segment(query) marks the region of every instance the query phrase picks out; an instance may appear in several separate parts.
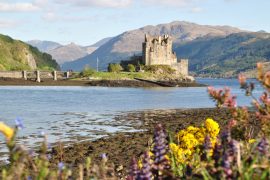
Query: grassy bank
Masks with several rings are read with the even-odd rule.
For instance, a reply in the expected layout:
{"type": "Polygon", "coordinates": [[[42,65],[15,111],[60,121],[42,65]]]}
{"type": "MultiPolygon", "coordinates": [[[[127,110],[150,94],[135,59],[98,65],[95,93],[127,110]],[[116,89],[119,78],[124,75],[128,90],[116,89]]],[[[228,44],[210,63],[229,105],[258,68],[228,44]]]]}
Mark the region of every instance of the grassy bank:
{"type": "MultiPolygon", "coordinates": [[[[183,78],[179,75],[167,74],[157,74],[149,72],[117,72],[119,73],[111,72],[92,72],[92,73],[83,77],[78,77],[73,79],[74,80],[83,80],[81,79],[87,80],[91,79],[92,80],[132,80],[136,78],[146,79],[151,80],[168,80],[175,79],[179,79],[183,78]]],[[[79,74],[77,75],[79,76],[79,74]]]]}
{"type": "Polygon", "coordinates": [[[117,73],[111,72],[94,72],[90,77],[90,79],[108,80],[131,80],[135,78],[152,79],[157,78],[158,76],[154,74],[147,72],[121,72],[117,73]]]}

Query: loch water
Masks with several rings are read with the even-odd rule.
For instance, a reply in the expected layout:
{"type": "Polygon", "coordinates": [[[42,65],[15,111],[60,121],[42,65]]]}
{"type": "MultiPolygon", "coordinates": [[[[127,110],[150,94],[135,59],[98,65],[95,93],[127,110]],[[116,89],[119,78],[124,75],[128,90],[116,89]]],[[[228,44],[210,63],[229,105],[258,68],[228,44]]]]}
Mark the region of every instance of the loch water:
{"type": "MultiPolygon", "coordinates": [[[[31,146],[41,140],[40,134],[44,132],[47,134],[50,142],[63,141],[61,142],[78,141],[86,139],[94,139],[102,136],[106,133],[110,133],[122,131],[135,131],[127,123],[115,124],[115,117],[120,114],[137,111],[151,110],[161,109],[159,110],[174,109],[201,108],[207,108],[214,107],[214,102],[209,98],[206,87],[172,88],[123,88],[101,87],[55,87],[32,86],[28,87],[18,86],[0,86],[0,120],[12,126],[16,118],[20,117],[23,121],[25,128],[19,131],[19,141],[27,146],[31,146]]],[[[239,89],[239,82],[235,79],[197,79],[197,82],[213,86],[217,88],[221,88],[226,86],[232,89],[232,93],[237,95],[238,105],[251,106],[251,98],[244,95],[244,90],[239,89]]],[[[259,97],[263,90],[256,82],[255,96],[259,97]]],[[[4,138],[0,136],[0,151],[4,151],[4,138]]]]}

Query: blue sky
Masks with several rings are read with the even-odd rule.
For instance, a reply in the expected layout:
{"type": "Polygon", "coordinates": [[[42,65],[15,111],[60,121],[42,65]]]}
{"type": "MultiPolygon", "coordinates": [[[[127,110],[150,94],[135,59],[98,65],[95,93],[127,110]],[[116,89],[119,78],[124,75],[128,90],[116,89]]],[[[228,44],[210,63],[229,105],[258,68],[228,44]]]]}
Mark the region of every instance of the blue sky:
{"type": "Polygon", "coordinates": [[[72,42],[82,45],[89,45],[103,38],[117,35],[125,31],[142,27],[146,25],[154,25],[171,22],[177,20],[194,22],[199,24],[216,25],[228,25],[252,31],[264,30],[270,32],[270,23],[269,19],[270,15],[269,9],[270,5],[270,0],[175,0],[0,0],[0,33],[25,41],[34,39],[55,41],[64,44],[72,42]]]}

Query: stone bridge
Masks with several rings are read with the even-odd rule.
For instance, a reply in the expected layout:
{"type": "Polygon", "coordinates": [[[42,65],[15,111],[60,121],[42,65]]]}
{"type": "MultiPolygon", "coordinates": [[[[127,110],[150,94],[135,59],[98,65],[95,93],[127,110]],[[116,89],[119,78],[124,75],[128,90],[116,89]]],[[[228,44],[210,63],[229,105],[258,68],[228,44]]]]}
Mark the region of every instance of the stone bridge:
{"type": "Polygon", "coordinates": [[[0,71],[0,78],[10,78],[23,79],[27,80],[28,79],[34,79],[38,82],[42,81],[40,80],[43,79],[51,79],[55,80],[62,79],[67,79],[71,77],[73,73],[74,72],[65,71],[67,72],[61,71],[42,71],[36,70],[38,71],[0,71]]]}

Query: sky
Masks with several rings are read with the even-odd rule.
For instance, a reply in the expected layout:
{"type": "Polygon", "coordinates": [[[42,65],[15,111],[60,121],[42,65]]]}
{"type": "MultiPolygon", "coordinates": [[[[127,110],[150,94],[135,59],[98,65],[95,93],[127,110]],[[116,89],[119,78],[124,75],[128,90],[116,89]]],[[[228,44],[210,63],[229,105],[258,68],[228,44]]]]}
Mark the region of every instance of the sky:
{"type": "Polygon", "coordinates": [[[47,40],[67,44],[73,42],[77,44],[86,46],[94,43],[103,38],[115,36],[129,30],[136,29],[148,25],[154,25],[176,21],[187,21],[205,25],[228,25],[251,31],[255,31],[264,30],[270,33],[270,13],[269,9],[270,5],[270,0],[0,0],[0,34],[4,34],[23,41],[34,40],[47,40]]]}

